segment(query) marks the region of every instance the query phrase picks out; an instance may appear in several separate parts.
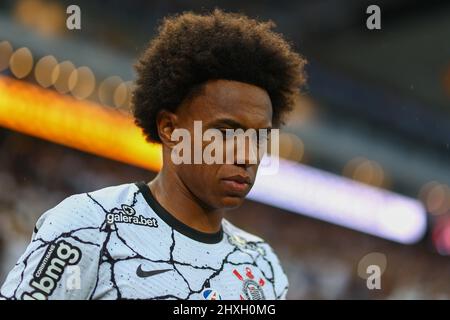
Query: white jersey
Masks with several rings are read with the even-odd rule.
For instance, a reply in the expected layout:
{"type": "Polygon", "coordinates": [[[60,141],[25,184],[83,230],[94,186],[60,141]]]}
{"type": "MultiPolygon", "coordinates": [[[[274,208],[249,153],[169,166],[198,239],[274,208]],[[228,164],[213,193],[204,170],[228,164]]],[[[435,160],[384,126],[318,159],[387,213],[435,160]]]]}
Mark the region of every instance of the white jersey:
{"type": "Polygon", "coordinates": [[[97,191],[70,196],[41,216],[36,225],[30,244],[10,273],[0,291],[1,297],[8,299],[205,299],[209,300],[230,299],[252,300],[257,299],[284,299],[287,292],[288,282],[277,258],[270,246],[261,239],[239,229],[223,218],[221,231],[213,234],[200,232],[182,223],[163,208],[152,195],[148,186],[142,182],[105,188],[97,191]]]}

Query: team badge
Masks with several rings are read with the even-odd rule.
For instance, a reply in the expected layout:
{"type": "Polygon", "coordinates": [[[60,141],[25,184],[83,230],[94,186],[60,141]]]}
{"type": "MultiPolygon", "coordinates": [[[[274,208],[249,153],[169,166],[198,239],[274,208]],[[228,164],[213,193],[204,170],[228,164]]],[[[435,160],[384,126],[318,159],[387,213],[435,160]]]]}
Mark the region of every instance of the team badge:
{"type": "Polygon", "coordinates": [[[265,296],[262,288],[265,284],[264,278],[261,278],[257,281],[250,268],[246,266],[245,271],[245,277],[241,275],[237,269],[233,269],[233,274],[243,283],[242,292],[243,293],[239,295],[241,300],[265,300],[265,296]]]}

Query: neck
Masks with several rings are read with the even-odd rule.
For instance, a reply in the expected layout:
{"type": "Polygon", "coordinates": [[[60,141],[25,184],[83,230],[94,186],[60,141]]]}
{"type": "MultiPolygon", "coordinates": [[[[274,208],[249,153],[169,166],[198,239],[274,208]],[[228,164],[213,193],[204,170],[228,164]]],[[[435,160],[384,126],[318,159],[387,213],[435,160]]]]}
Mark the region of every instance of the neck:
{"type": "Polygon", "coordinates": [[[155,179],[148,184],[153,195],[160,204],[177,219],[183,223],[196,230],[207,233],[214,233],[220,231],[222,219],[224,214],[223,210],[219,210],[209,207],[201,202],[187,187],[173,170],[165,170],[164,166],[155,179]]]}

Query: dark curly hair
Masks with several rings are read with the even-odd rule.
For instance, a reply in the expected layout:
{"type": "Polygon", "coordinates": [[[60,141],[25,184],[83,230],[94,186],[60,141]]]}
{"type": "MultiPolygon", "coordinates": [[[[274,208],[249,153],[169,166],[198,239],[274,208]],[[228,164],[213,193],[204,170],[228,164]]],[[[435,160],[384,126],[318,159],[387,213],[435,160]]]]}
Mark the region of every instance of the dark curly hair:
{"type": "Polygon", "coordinates": [[[173,111],[202,84],[211,79],[233,80],[255,85],[266,90],[270,97],[273,109],[273,123],[276,127],[283,123],[282,116],[292,108],[294,97],[305,82],[304,66],[306,62],[301,56],[292,50],[290,45],[282,36],[272,30],[276,25],[272,22],[260,22],[237,13],[227,13],[215,8],[213,12],[202,15],[189,12],[164,19],[158,30],[158,35],[150,41],[149,45],[135,66],[138,75],[133,96],[133,112],[136,124],[142,128],[148,141],[153,142],[160,142],[156,125],[156,116],[161,109],[173,111]]]}

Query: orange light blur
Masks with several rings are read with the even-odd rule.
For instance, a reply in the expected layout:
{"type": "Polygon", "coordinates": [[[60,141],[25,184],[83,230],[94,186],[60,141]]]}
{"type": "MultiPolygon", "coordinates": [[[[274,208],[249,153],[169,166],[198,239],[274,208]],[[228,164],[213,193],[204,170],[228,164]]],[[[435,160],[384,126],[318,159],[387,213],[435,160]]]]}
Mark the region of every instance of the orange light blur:
{"type": "Polygon", "coordinates": [[[131,116],[121,111],[100,106],[91,102],[78,100],[22,81],[0,76],[0,125],[10,129],[18,131],[70,147],[154,171],[159,171],[162,165],[162,154],[160,145],[147,143],[141,131],[134,123],[131,116]]]}

